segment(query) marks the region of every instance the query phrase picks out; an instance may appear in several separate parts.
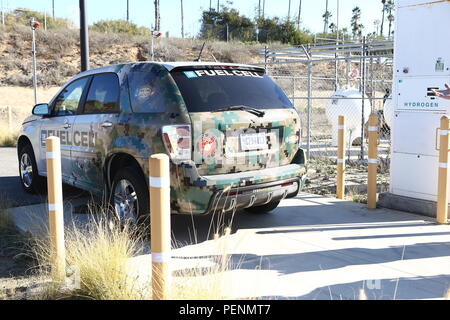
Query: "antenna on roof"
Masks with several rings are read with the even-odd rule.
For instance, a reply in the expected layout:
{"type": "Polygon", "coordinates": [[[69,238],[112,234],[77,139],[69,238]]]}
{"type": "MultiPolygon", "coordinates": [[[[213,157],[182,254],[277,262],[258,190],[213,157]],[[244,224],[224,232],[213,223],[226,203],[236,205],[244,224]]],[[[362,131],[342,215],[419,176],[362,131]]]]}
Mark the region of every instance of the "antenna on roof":
{"type": "Polygon", "coordinates": [[[198,58],[193,61],[200,62],[201,62],[201,56],[205,46],[206,42],[204,42],[200,51],[198,58]]]}
{"type": "Polygon", "coordinates": [[[211,55],[215,62],[218,62],[215,56],[211,53],[211,55]]]}

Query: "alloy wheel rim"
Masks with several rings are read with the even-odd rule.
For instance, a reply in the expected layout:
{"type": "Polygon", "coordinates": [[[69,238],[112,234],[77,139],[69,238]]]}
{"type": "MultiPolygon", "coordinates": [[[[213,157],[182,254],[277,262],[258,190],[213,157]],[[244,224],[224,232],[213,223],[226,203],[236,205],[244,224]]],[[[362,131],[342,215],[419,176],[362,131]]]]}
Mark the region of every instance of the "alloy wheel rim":
{"type": "Polygon", "coordinates": [[[123,222],[128,221],[136,223],[139,210],[138,203],[137,195],[134,186],[127,179],[121,179],[116,185],[114,189],[114,203],[115,213],[118,219],[123,222]]]}
{"type": "Polygon", "coordinates": [[[32,164],[30,156],[26,153],[24,153],[21,157],[20,163],[20,167],[21,179],[24,185],[28,188],[32,185],[33,177],[33,171],[32,164]]]}

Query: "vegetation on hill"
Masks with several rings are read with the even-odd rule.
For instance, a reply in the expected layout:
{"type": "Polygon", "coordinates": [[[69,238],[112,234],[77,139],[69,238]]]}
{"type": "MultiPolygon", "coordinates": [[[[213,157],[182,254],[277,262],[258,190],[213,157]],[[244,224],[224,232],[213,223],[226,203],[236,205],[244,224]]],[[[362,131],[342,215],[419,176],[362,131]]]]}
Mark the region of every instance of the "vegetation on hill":
{"type": "MultiPolygon", "coordinates": [[[[38,85],[46,87],[51,86],[60,86],[80,71],[79,46],[79,31],[74,29],[61,28],[46,30],[39,29],[36,33],[37,69],[38,85]]],[[[17,25],[7,26],[0,35],[0,86],[31,86],[32,65],[31,52],[31,43],[32,37],[30,28],[23,25],[17,25]]],[[[142,35],[131,35],[127,33],[97,32],[94,27],[90,34],[90,67],[95,68],[112,64],[151,60],[151,51],[150,38],[142,35]]],[[[214,58],[224,62],[251,63],[258,59],[260,45],[248,45],[241,43],[227,43],[216,41],[208,41],[201,58],[205,61],[214,61],[214,58]]],[[[193,61],[198,55],[204,40],[197,39],[158,38],[154,42],[155,61],[193,61]]]]}
{"type": "Polygon", "coordinates": [[[29,25],[31,17],[42,23],[42,28],[44,28],[44,21],[46,21],[46,25],[47,29],[73,28],[75,26],[71,20],[62,18],[55,17],[54,19],[48,16],[46,18],[44,13],[39,12],[31,10],[24,8],[19,8],[10,12],[5,15],[5,25],[8,26],[22,25],[25,26],[29,25]]]}
{"type": "Polygon", "coordinates": [[[124,20],[102,20],[95,23],[89,27],[90,30],[103,33],[124,33],[130,35],[150,36],[151,32],[149,28],[143,27],[139,27],[135,24],[124,20]]]}

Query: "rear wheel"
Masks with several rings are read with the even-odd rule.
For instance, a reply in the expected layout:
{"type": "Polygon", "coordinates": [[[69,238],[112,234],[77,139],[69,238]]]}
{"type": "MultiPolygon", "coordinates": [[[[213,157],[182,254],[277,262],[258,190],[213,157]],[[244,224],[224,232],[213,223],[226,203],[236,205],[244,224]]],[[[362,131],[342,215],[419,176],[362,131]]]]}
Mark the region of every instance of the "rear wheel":
{"type": "Polygon", "coordinates": [[[246,211],[253,214],[266,214],[272,211],[277,208],[280,203],[280,201],[274,201],[260,206],[256,206],[244,209],[246,211]]]}
{"type": "Polygon", "coordinates": [[[41,176],[38,175],[37,166],[33,149],[31,145],[27,144],[21,148],[19,152],[19,173],[21,184],[23,188],[26,192],[34,194],[37,193],[45,193],[45,179],[41,176]]]}
{"type": "Polygon", "coordinates": [[[115,175],[111,190],[111,205],[113,209],[115,217],[122,223],[126,223],[137,224],[148,221],[149,211],[149,200],[148,189],[143,176],[135,167],[127,167],[122,169],[115,175]]]}

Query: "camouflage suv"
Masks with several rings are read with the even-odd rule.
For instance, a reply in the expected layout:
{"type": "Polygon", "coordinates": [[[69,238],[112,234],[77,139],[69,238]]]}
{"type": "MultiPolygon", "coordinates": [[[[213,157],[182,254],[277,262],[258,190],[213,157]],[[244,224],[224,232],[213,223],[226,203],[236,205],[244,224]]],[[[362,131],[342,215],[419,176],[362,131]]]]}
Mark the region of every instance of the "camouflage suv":
{"type": "Polygon", "coordinates": [[[283,92],[265,73],[264,69],[246,65],[215,63],[154,63],[146,62],[110,66],[84,72],[71,79],[48,104],[39,104],[34,107],[32,116],[23,123],[23,129],[18,139],[18,152],[21,182],[27,192],[37,192],[42,189],[46,174],[45,139],[50,136],[60,137],[63,182],[100,195],[108,195],[118,218],[134,220],[147,214],[149,209],[148,188],[148,157],[156,153],[167,153],[171,160],[171,209],[173,213],[206,214],[218,210],[244,209],[251,212],[260,213],[272,211],[283,199],[296,196],[302,185],[305,173],[305,157],[300,145],[301,132],[299,115],[283,92]]]}

